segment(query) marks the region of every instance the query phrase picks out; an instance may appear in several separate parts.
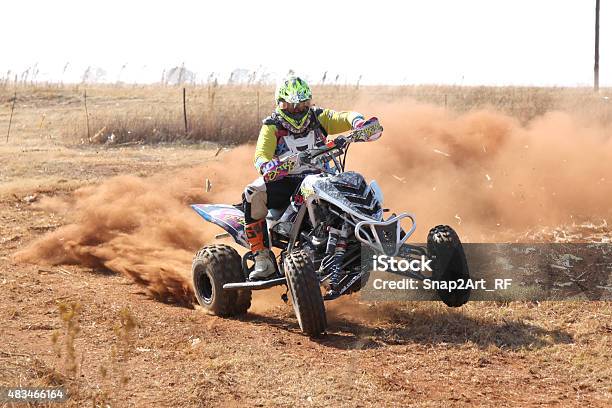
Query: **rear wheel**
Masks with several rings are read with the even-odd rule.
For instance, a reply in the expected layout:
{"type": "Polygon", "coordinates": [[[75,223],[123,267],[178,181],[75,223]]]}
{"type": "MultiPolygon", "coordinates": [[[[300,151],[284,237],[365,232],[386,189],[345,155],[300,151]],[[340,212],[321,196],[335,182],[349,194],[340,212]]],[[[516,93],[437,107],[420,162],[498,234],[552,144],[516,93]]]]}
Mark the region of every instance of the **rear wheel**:
{"type": "Polygon", "coordinates": [[[287,284],[291,297],[295,313],[299,324],[302,331],[309,336],[315,337],[325,332],[327,324],[325,310],[318,277],[315,271],[309,256],[302,250],[294,250],[286,255],[284,261],[284,269],[287,280],[287,284]]]}
{"type": "Polygon", "coordinates": [[[204,246],[195,256],[192,264],[193,286],[199,304],[209,313],[221,316],[234,316],[246,313],[251,304],[251,290],[225,291],[222,286],[226,283],[244,282],[245,280],[242,270],[241,258],[234,248],[223,244],[204,246]]]}
{"type": "MultiPolygon", "coordinates": [[[[428,235],[427,242],[428,253],[432,261],[433,280],[438,281],[455,281],[459,284],[462,280],[465,284],[470,277],[467,262],[463,248],[458,236],[454,230],[449,226],[445,225],[440,225],[431,229],[428,235]]],[[[459,307],[466,303],[469,299],[471,291],[469,287],[464,289],[454,289],[450,291],[447,289],[438,289],[437,292],[441,300],[449,307],[459,307]]]]}

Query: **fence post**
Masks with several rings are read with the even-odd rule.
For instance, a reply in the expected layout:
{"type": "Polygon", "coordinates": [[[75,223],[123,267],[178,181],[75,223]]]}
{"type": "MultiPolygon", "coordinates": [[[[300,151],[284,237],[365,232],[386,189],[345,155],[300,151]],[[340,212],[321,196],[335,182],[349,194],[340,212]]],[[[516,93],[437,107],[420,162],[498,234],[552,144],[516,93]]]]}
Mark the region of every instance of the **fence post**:
{"type": "Polygon", "coordinates": [[[259,86],[258,86],[256,94],[257,110],[257,121],[261,120],[260,113],[260,97],[259,86]]]}
{"type": "Polygon", "coordinates": [[[599,26],[600,4],[600,0],[596,0],[596,10],[595,33],[595,50],[594,73],[594,91],[597,92],[599,91],[599,26]]]}
{"type": "Polygon", "coordinates": [[[8,128],[6,140],[6,143],[8,143],[9,139],[10,132],[12,121],[13,114],[16,100],[16,92],[15,90],[12,106],[11,111],[8,128]]]}
{"type": "Polygon", "coordinates": [[[84,104],[86,116],[87,133],[88,137],[88,141],[92,140],[91,139],[90,132],[90,128],[88,112],[87,103],[87,97],[86,88],[84,91],[84,104]]]}
{"type": "Polygon", "coordinates": [[[46,116],[45,112],[44,114],[43,112],[39,126],[40,138],[43,139],[43,134],[42,130],[43,126],[46,116]]]}
{"type": "Polygon", "coordinates": [[[186,89],[187,88],[183,87],[183,107],[184,125],[185,135],[187,135],[188,131],[188,126],[186,108],[186,89]]]}

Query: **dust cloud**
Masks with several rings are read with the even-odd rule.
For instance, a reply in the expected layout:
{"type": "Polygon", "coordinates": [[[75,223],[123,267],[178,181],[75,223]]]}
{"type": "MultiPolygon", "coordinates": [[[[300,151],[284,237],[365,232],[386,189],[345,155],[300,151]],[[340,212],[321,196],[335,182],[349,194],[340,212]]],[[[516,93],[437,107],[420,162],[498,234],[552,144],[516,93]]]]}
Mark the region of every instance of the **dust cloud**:
{"type": "Polygon", "coordinates": [[[42,200],[39,206],[46,210],[63,214],[70,223],[45,235],[14,255],[17,261],[45,264],[78,264],[97,269],[109,270],[124,274],[145,287],[150,295],[159,300],[189,304],[195,300],[191,286],[191,262],[194,254],[205,242],[211,242],[221,230],[201,219],[188,205],[195,203],[220,202],[235,203],[240,201],[241,186],[247,183],[254,175],[237,172],[228,163],[246,164],[251,162],[252,146],[242,146],[222,155],[208,165],[186,169],[170,174],[162,174],[147,178],[132,176],[120,176],[111,178],[100,184],[79,189],[66,199],[53,197],[42,200]],[[207,177],[213,186],[210,192],[204,192],[207,177]]]}
{"type": "MultiPolygon", "coordinates": [[[[437,107],[406,101],[387,105],[363,103],[357,108],[366,114],[378,116],[385,129],[383,138],[373,143],[355,144],[349,151],[347,169],[363,172],[366,178],[379,180],[385,195],[385,206],[396,212],[415,213],[419,225],[415,237],[423,243],[429,229],[438,224],[451,224],[465,242],[503,242],[520,240],[524,232],[551,225],[562,225],[586,219],[606,220],[611,216],[612,178],[611,166],[612,156],[611,128],[584,121],[568,113],[551,112],[524,125],[507,115],[485,110],[457,114],[437,107]]],[[[53,264],[77,264],[119,272],[142,284],[157,299],[190,304],[193,300],[190,275],[191,260],[195,251],[222,230],[207,223],[188,207],[192,203],[238,203],[243,186],[256,176],[251,164],[253,145],[237,147],[205,165],[169,174],[161,174],[148,178],[125,176],[114,177],[98,185],[82,188],[66,199],[48,198],[39,204],[45,209],[65,214],[68,224],[42,237],[15,255],[18,261],[53,264]],[[212,192],[204,192],[205,178],[212,180],[212,192]]]]}
{"type": "Polygon", "coordinates": [[[354,145],[347,167],[361,170],[366,177],[379,180],[385,195],[385,206],[396,212],[408,212],[416,215],[418,227],[414,237],[422,243],[430,228],[439,224],[448,224],[454,227],[464,242],[513,242],[522,238],[525,233],[550,225],[569,225],[590,220],[605,222],[612,214],[610,203],[612,192],[612,127],[585,121],[568,113],[550,112],[524,125],[509,116],[492,111],[482,110],[459,115],[440,108],[407,101],[386,107],[364,106],[362,111],[379,116],[385,129],[383,139],[367,145],[354,145]]]}

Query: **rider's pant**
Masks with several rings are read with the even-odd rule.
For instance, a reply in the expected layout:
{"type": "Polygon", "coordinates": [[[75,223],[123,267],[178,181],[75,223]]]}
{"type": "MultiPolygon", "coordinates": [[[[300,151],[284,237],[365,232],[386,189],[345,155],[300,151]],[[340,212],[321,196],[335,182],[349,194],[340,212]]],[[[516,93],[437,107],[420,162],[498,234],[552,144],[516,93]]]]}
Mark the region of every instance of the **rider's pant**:
{"type": "Polygon", "coordinates": [[[243,192],[243,208],[246,224],[250,224],[254,222],[265,218],[269,209],[276,209],[280,210],[285,209],[288,205],[292,196],[297,192],[304,177],[302,176],[288,176],[276,181],[265,183],[262,177],[260,177],[248,185],[243,192]]]}

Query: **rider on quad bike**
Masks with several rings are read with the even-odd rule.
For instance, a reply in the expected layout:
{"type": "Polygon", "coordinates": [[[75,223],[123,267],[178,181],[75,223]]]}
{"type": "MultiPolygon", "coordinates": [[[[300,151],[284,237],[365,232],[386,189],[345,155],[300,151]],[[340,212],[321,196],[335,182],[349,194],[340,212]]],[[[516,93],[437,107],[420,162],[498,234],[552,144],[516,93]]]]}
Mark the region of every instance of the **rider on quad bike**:
{"type": "MultiPolygon", "coordinates": [[[[256,147],[254,162],[255,167],[259,173],[269,175],[265,178],[261,176],[247,186],[243,194],[243,209],[245,217],[247,239],[255,260],[254,270],[248,275],[251,281],[266,279],[275,274],[275,267],[271,258],[272,254],[266,243],[265,233],[266,229],[265,220],[268,209],[283,210],[288,207],[292,198],[294,203],[300,204],[299,186],[307,175],[319,172],[308,166],[296,165],[290,166],[279,158],[282,155],[299,153],[301,158],[307,161],[308,151],[325,146],[327,142],[327,136],[346,132],[352,129],[359,129],[377,118],[366,121],[360,113],[349,111],[339,112],[311,105],[312,92],[307,83],[299,77],[291,76],[283,81],[277,88],[275,94],[276,108],[273,114],[263,120],[256,147]]],[[[332,292],[338,278],[332,274],[330,282],[332,292]]]]}
{"type": "Polygon", "coordinates": [[[280,297],[286,302],[290,298],[300,329],[309,336],[318,336],[326,331],[327,322],[324,302],[358,291],[367,283],[372,267],[366,263],[372,254],[431,262],[430,275],[410,270],[392,272],[398,275],[424,281],[456,282],[452,291],[439,286],[436,290],[439,298],[449,307],[459,307],[469,300],[470,288],[459,288],[460,283],[469,280],[469,269],[463,247],[457,234],[449,225],[439,225],[429,230],[426,246],[406,243],[416,230],[416,216],[406,213],[385,215],[383,191],[375,180],[368,182],[360,173],[345,169],[348,147],[353,143],[373,142],[381,137],[383,128],[375,117],[367,121],[356,112],[336,112],[310,106],[311,91],[303,80],[293,77],[281,84],[276,93],[277,109],[264,123],[258,141],[254,164],[262,176],[245,188],[242,204],[191,204],[192,208],[207,221],[219,226],[241,246],[252,250],[241,256],[231,245],[206,243],[195,255],[192,265],[193,288],[198,302],[207,312],[220,316],[236,316],[246,313],[251,305],[252,291],[285,285],[288,291],[280,297]],[[345,133],[330,140],[326,140],[327,135],[345,133]],[[270,248],[279,249],[278,255],[272,253],[270,248]],[[324,296],[321,287],[328,289],[324,296]]]}

